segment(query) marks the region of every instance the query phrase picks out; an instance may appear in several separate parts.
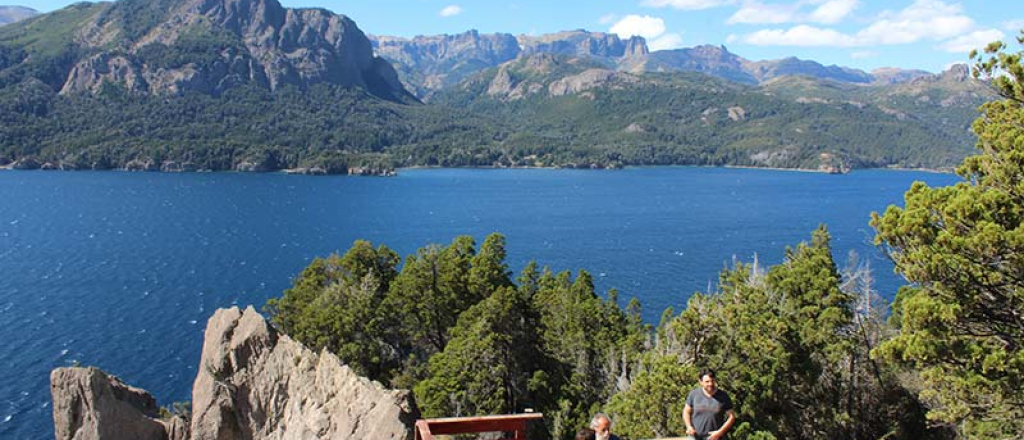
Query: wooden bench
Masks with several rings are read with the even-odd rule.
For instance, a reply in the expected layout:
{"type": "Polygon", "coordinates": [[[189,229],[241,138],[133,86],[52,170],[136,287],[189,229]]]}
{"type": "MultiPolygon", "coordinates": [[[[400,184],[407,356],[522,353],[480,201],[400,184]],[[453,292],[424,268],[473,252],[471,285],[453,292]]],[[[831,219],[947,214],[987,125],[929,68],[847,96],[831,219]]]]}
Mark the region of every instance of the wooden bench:
{"type": "Polygon", "coordinates": [[[421,419],[416,421],[415,440],[435,440],[435,435],[446,435],[472,433],[495,432],[512,433],[513,437],[507,439],[512,440],[525,440],[527,436],[528,423],[532,421],[541,420],[544,415],[538,413],[470,417],[439,418],[433,419],[421,419]]]}

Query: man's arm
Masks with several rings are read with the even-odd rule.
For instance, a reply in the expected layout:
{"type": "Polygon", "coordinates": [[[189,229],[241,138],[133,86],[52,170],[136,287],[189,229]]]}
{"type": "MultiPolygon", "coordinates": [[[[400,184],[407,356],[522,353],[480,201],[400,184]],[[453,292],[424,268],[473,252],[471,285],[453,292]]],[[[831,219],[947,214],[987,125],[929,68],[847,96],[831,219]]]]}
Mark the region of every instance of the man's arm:
{"type": "Polygon", "coordinates": [[[684,407],[683,416],[686,427],[686,435],[695,435],[696,431],[692,423],[692,407],[687,403],[684,407]]]}
{"type": "Polygon", "coordinates": [[[736,418],[733,410],[729,409],[726,413],[727,415],[727,419],[720,429],[713,431],[709,433],[709,440],[716,440],[720,438],[726,434],[734,423],[736,418]]]}

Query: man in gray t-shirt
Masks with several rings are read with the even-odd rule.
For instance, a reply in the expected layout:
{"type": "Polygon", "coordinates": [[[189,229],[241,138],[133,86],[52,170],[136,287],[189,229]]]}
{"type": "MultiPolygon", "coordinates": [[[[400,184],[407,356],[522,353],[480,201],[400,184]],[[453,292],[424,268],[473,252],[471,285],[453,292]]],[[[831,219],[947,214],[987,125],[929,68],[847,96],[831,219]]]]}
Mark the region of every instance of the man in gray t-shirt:
{"type": "Polygon", "coordinates": [[[718,389],[714,371],[705,369],[700,376],[700,387],[691,391],[687,397],[683,414],[688,436],[694,436],[699,440],[726,440],[728,431],[735,421],[735,417],[731,400],[725,392],[718,389]]]}

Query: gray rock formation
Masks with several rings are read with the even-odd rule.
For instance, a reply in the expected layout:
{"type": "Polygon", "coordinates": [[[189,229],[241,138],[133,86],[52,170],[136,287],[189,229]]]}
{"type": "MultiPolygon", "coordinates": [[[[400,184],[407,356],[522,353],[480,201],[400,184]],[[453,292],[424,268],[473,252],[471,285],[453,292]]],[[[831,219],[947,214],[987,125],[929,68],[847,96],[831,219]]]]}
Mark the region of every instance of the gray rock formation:
{"type": "Polygon", "coordinates": [[[574,30],[536,36],[520,35],[517,40],[524,54],[528,55],[538,53],[578,56],[588,56],[608,58],[617,58],[646,51],[646,45],[642,37],[634,37],[624,41],[618,35],[598,32],[589,32],[585,30],[574,30]],[[637,45],[642,45],[643,49],[638,49],[637,45]]]}
{"type": "MultiPolygon", "coordinates": [[[[410,39],[387,36],[370,36],[377,54],[395,64],[404,85],[421,98],[429,98],[434,91],[454,85],[473,74],[489,68],[495,67],[518,58],[541,54],[585,57],[603,61],[606,67],[614,68],[617,59],[645,55],[649,52],[643,37],[633,37],[624,41],[614,34],[577,30],[537,36],[502,34],[481,34],[474,30],[456,35],[420,36],[410,39]]],[[[525,87],[521,92],[528,93],[525,87]]]]}
{"type": "MultiPolygon", "coordinates": [[[[106,374],[96,368],[58,368],[51,373],[51,391],[53,398],[53,413],[56,438],[60,440],[66,439],[81,440],[167,440],[169,428],[176,423],[180,426],[180,422],[158,420],[159,409],[154,398],[143,390],[126,385],[117,378],[106,374]]],[[[175,439],[182,439],[179,427],[175,439]]]]}
{"type": "Polygon", "coordinates": [[[148,89],[148,85],[142,77],[142,69],[140,64],[134,60],[122,55],[114,55],[108,52],[98,54],[81,61],[73,67],[61,91],[62,95],[78,91],[86,91],[97,94],[106,83],[119,84],[124,88],[133,92],[144,92],[148,89]]]}
{"type": "Polygon", "coordinates": [[[369,36],[377,55],[384,58],[394,64],[404,85],[418,96],[425,97],[432,91],[455,84],[467,76],[480,70],[506,62],[519,56],[520,49],[516,38],[510,34],[481,34],[474,30],[454,35],[420,36],[410,39],[387,36],[369,36]]]}
{"type": "Polygon", "coordinates": [[[914,69],[886,68],[879,68],[871,71],[875,84],[893,84],[910,81],[917,78],[931,75],[931,73],[922,70],[914,69]]]}
{"type": "Polygon", "coordinates": [[[152,396],[94,368],[59,368],[51,374],[56,440],[152,439],[183,440],[273,440],[297,439],[410,440],[413,436],[413,425],[418,414],[409,391],[388,390],[378,383],[359,376],[329,352],[316,353],[274,330],[253,308],[243,310],[236,308],[218,310],[208,322],[200,365],[193,389],[191,423],[177,416],[164,421],[157,418],[159,410],[152,396]]]}
{"type": "Polygon", "coordinates": [[[744,69],[749,73],[762,82],[778,77],[795,75],[800,76],[807,76],[822,79],[829,79],[843,82],[863,84],[871,83],[875,79],[872,75],[862,70],[832,65],[826,66],[811,60],[803,60],[793,57],[789,57],[784,59],[749,62],[744,63],[744,69]]]}
{"type": "Polygon", "coordinates": [[[351,19],[323,9],[286,9],[276,0],[184,0],[170,4],[170,9],[158,2],[141,5],[162,18],[149,28],[127,27],[124,23],[138,20],[133,4],[110,3],[77,31],[75,42],[94,55],[76,62],[64,84],[61,93],[96,92],[106,83],[120,84],[130,91],[139,93],[178,94],[190,91],[217,94],[240,84],[254,84],[274,90],[286,85],[302,88],[321,83],[363,88],[378,96],[390,99],[405,99],[408,95],[390,64],[375,56],[369,40],[351,19]]]}
{"type": "Polygon", "coordinates": [[[40,162],[34,158],[30,157],[25,157],[15,161],[11,166],[13,169],[24,170],[30,170],[39,169],[41,166],[40,162]]]}
{"type": "Polygon", "coordinates": [[[237,308],[218,310],[208,323],[199,371],[194,385],[193,400],[192,439],[305,439],[309,438],[403,440],[412,438],[412,429],[417,413],[408,391],[385,390],[380,384],[358,376],[329,352],[315,353],[271,328],[263,317],[250,307],[243,312],[237,308]]]}
{"type": "Polygon", "coordinates": [[[565,77],[551,83],[548,88],[549,95],[554,96],[560,96],[570,94],[577,94],[583,91],[599,87],[636,83],[638,79],[632,75],[603,69],[589,69],[578,74],[565,77]]]}
{"type": "Polygon", "coordinates": [[[693,71],[744,83],[757,83],[758,79],[745,70],[744,64],[746,60],[730,52],[723,46],[702,45],[691,48],[658,51],[640,56],[634,56],[623,60],[620,64],[619,69],[636,73],[647,72],[686,71],[693,71]]]}

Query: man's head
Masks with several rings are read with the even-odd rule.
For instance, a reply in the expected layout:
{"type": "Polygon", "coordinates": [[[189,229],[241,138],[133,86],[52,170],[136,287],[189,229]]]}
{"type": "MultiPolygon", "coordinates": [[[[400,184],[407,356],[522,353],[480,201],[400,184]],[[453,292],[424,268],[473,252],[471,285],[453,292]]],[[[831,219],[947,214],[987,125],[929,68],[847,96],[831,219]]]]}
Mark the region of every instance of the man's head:
{"type": "Polygon", "coordinates": [[[597,413],[591,420],[590,426],[595,432],[595,438],[598,440],[606,440],[610,438],[611,433],[610,429],[611,423],[608,416],[602,413],[597,413]]]}
{"type": "Polygon", "coordinates": [[[716,376],[714,370],[706,369],[700,373],[700,383],[702,388],[706,394],[710,395],[714,394],[716,390],[717,384],[716,376]]]}

